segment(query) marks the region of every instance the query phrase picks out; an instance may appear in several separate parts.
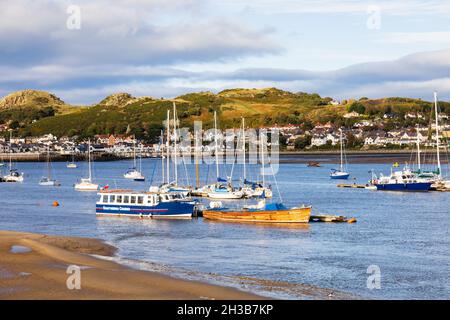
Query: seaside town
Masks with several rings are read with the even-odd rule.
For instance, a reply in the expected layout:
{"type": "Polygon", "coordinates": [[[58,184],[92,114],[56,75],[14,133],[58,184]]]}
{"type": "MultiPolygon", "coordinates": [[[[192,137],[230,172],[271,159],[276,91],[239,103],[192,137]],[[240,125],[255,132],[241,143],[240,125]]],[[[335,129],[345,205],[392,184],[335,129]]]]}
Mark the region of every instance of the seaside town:
{"type": "MultiPolygon", "coordinates": [[[[404,120],[412,120],[411,126],[400,129],[385,129],[386,121],[399,117],[394,114],[384,114],[382,118],[366,119],[359,113],[353,111],[343,115],[345,119],[353,120],[353,126],[342,129],[347,150],[397,150],[413,148],[419,144],[424,147],[436,147],[436,139],[435,132],[436,126],[434,122],[429,126],[421,124],[414,124],[415,120],[422,120],[426,116],[420,113],[408,113],[404,116],[404,120]]],[[[338,148],[340,141],[339,127],[329,122],[328,123],[305,126],[305,124],[289,124],[282,126],[274,126],[255,128],[255,130],[264,129],[270,132],[277,130],[280,135],[280,147],[282,151],[309,151],[332,150],[338,148]]],[[[49,147],[52,153],[63,155],[74,155],[86,153],[87,149],[87,139],[81,139],[77,136],[67,137],[69,136],[58,137],[50,133],[39,137],[12,137],[10,141],[6,136],[0,137],[0,153],[45,154],[49,147]]],[[[119,157],[128,157],[132,155],[135,146],[143,156],[158,155],[164,150],[165,146],[158,143],[150,143],[137,139],[131,134],[103,134],[94,136],[91,140],[91,152],[107,154],[119,157]]],[[[446,144],[450,146],[450,126],[448,122],[449,116],[444,113],[439,113],[439,137],[442,146],[446,144]]],[[[193,147],[180,146],[180,151],[186,153],[193,152],[193,147]]],[[[0,132],[6,132],[10,129],[7,124],[1,124],[0,132]]],[[[203,145],[201,151],[208,152],[212,151],[210,145],[203,145]]],[[[235,127],[231,132],[237,137],[240,129],[235,127]]],[[[206,134],[204,140],[213,141],[211,134],[206,134]]],[[[192,133],[187,137],[192,139],[192,133]]]]}
{"type": "MultiPolygon", "coordinates": [[[[373,301],[426,300],[450,300],[450,221],[449,217],[450,171],[450,1],[422,0],[318,0],[228,0],[152,0],[86,1],[20,0],[0,2],[0,249],[0,300],[13,300],[10,313],[17,316],[26,309],[46,316],[53,305],[34,303],[32,308],[20,308],[21,300],[111,300],[113,308],[96,307],[103,317],[108,313],[162,314],[165,319],[286,319],[310,310],[320,317],[325,310],[335,317],[341,310],[329,300],[364,301],[366,311],[373,301]],[[119,309],[120,300],[147,301],[119,309]],[[298,300],[323,300],[324,307],[298,300]]],[[[69,315],[87,317],[86,303],[77,303],[69,315]]],[[[412,313],[424,306],[413,302],[402,307],[412,313]]],[[[342,304],[345,318],[353,311],[352,305],[342,304]]],[[[387,313],[375,305],[375,313],[387,313]]]]}

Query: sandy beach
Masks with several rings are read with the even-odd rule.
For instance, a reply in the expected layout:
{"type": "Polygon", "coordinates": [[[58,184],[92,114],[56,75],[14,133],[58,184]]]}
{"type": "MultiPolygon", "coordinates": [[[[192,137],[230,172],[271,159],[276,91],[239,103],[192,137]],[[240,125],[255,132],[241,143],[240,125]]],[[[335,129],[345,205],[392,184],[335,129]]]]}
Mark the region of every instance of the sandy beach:
{"type": "Polygon", "coordinates": [[[109,256],[113,255],[116,249],[96,239],[52,236],[28,233],[5,231],[0,231],[0,299],[190,299],[260,299],[259,296],[230,288],[172,278],[161,274],[131,269],[113,262],[107,261],[93,257],[91,254],[109,256]],[[65,273],[70,265],[80,266],[80,279],[81,289],[75,289],[69,290],[66,283],[71,274],[65,273]]]}

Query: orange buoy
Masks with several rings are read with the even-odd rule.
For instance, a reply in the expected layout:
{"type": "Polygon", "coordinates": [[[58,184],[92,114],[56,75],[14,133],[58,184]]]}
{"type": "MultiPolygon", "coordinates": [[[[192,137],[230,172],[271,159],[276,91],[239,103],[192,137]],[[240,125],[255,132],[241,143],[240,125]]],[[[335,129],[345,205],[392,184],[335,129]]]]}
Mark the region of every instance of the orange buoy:
{"type": "Polygon", "coordinates": [[[55,207],[58,207],[59,206],[59,202],[58,201],[54,201],[52,205],[55,207]]]}
{"type": "Polygon", "coordinates": [[[356,218],[351,218],[346,221],[349,223],[356,223],[357,222],[356,218]]]}

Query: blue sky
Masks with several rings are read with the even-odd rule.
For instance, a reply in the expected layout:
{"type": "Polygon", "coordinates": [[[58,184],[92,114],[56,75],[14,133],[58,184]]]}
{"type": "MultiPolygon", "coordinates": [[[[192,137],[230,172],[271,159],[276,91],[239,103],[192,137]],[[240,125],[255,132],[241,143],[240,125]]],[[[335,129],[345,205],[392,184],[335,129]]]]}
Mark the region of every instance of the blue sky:
{"type": "Polygon", "coordinates": [[[236,87],[277,87],[295,92],[299,91],[314,92],[339,99],[360,97],[409,96],[431,100],[433,90],[438,90],[441,99],[450,100],[450,1],[418,0],[387,1],[323,0],[232,0],[223,1],[205,0],[18,0],[14,1],[0,0],[0,95],[26,88],[49,90],[72,104],[89,104],[97,102],[107,95],[116,92],[128,92],[137,96],[171,97],[187,92],[206,90],[216,91],[236,87]],[[81,24],[79,29],[67,29],[67,19],[72,17],[66,10],[71,4],[79,7],[81,24]]]}

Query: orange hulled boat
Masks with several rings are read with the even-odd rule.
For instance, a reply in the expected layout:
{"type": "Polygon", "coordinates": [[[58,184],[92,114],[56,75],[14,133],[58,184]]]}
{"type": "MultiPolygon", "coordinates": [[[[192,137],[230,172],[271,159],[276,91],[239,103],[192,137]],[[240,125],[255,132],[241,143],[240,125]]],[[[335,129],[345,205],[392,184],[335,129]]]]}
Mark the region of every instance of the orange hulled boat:
{"type": "Polygon", "coordinates": [[[211,209],[203,211],[203,217],[206,219],[231,222],[249,222],[253,223],[257,222],[266,223],[309,223],[311,212],[311,206],[305,206],[292,208],[288,208],[280,203],[272,203],[268,204],[262,203],[255,206],[244,207],[243,209],[239,210],[223,208],[211,209]]]}

